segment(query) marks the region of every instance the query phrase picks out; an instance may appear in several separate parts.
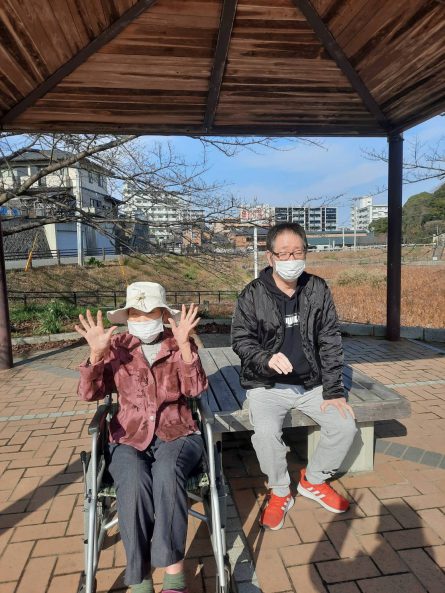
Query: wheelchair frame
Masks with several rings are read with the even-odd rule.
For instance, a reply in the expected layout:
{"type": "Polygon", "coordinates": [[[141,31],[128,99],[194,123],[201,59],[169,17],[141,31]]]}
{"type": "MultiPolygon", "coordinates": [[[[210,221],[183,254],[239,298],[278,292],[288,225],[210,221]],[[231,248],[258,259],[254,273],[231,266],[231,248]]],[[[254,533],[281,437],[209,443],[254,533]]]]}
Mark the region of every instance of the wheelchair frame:
{"type": "MultiPolygon", "coordinates": [[[[99,405],[87,431],[92,438],[91,455],[82,450],[81,459],[84,475],[84,541],[85,569],[81,576],[78,593],[95,593],[96,585],[96,576],[100,554],[105,536],[108,530],[118,524],[118,519],[113,489],[102,484],[104,475],[107,470],[104,451],[108,441],[108,423],[117,410],[118,404],[112,402],[112,395],[107,395],[104,403],[99,405]]],[[[227,553],[225,533],[226,513],[226,498],[225,483],[222,468],[222,443],[213,431],[214,417],[204,398],[194,398],[189,400],[196,414],[199,427],[204,440],[204,452],[208,479],[205,485],[199,485],[199,492],[187,490],[189,498],[194,501],[202,502],[204,506],[204,514],[189,508],[189,514],[207,523],[216,564],[216,593],[237,593],[227,553]]]]}

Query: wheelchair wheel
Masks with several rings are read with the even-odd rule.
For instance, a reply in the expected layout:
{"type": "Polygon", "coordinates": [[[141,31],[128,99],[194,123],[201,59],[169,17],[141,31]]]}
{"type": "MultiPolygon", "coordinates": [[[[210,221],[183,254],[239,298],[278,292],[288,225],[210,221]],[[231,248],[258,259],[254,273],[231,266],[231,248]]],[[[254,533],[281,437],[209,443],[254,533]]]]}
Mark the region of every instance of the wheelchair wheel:
{"type": "MultiPolygon", "coordinates": [[[[93,571],[93,566],[88,566],[88,548],[93,545],[96,546],[99,538],[100,529],[104,519],[105,508],[103,499],[98,499],[95,505],[89,501],[88,496],[84,498],[84,511],[83,515],[84,525],[84,539],[85,571],[82,572],[78,593],[87,593],[87,583],[86,574],[89,570],[93,571]],[[89,522],[91,513],[95,513],[95,525],[94,542],[89,542],[89,522]]],[[[85,484],[87,493],[91,492],[93,480],[98,478],[93,475],[91,459],[90,459],[87,467],[85,484]]],[[[96,593],[97,581],[94,577],[91,593],[96,593]]],[[[99,468],[104,462],[102,456],[98,464],[99,468]]],[[[100,549],[97,553],[99,555],[100,549]]]]}
{"type": "MultiPolygon", "coordinates": [[[[104,510],[102,500],[98,500],[96,504],[96,533],[95,535],[97,540],[99,533],[101,524],[103,520],[104,516],[104,510]]],[[[86,497],[84,500],[84,542],[87,543],[88,541],[88,534],[89,518],[91,505],[86,497]]],[[[86,484],[87,492],[90,491],[92,483],[93,478],[92,473],[92,465],[90,462],[87,469],[86,484]]]]}

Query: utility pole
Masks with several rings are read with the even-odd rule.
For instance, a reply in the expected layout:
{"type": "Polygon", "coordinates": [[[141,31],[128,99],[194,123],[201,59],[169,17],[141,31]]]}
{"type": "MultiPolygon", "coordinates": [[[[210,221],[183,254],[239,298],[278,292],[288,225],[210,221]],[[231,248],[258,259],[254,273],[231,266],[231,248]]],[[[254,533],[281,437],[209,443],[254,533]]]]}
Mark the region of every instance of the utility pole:
{"type": "Polygon", "coordinates": [[[358,198],[353,198],[354,206],[354,236],[353,249],[356,250],[357,244],[357,207],[356,202],[358,198]]]}
{"type": "Polygon", "coordinates": [[[82,170],[79,165],[78,170],[78,181],[76,201],[78,211],[77,212],[77,220],[76,224],[77,236],[77,251],[78,265],[83,267],[84,261],[83,254],[82,231],[81,215],[80,211],[82,208],[82,170]]]}
{"type": "Polygon", "coordinates": [[[253,243],[254,263],[254,278],[258,278],[258,245],[257,226],[255,225],[254,224],[253,243]]]}
{"type": "Polygon", "coordinates": [[[345,228],[343,225],[342,230],[342,247],[344,250],[345,246],[345,228]]]}

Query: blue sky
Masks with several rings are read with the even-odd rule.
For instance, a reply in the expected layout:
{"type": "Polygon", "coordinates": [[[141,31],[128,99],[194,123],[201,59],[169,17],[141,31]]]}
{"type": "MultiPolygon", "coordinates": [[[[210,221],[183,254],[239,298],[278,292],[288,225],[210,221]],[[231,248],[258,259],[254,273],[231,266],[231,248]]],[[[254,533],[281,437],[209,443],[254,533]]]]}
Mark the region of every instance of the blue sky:
{"type": "MultiPolygon", "coordinates": [[[[276,205],[296,205],[310,200],[314,205],[330,201],[334,196],[342,195],[333,205],[339,206],[338,225],[349,224],[351,201],[354,197],[373,194],[386,185],[387,172],[385,163],[367,160],[361,151],[372,149],[379,151],[387,150],[387,143],[385,138],[321,138],[322,148],[302,143],[294,144],[293,149],[282,151],[262,148],[259,154],[245,150],[233,157],[226,157],[216,149],[208,149],[208,169],[205,175],[208,181],[223,182],[227,190],[247,203],[254,201],[276,205]]],[[[438,116],[407,131],[404,135],[405,156],[416,137],[422,143],[437,145],[440,139],[445,137],[445,117],[438,116]]],[[[199,159],[202,153],[200,141],[176,137],[168,140],[190,161],[199,159]]],[[[404,202],[415,193],[434,190],[440,182],[432,180],[404,186],[404,202]]],[[[382,193],[374,198],[374,203],[386,204],[386,194],[382,193]]],[[[288,142],[283,140],[281,145],[288,146],[288,142]]]]}

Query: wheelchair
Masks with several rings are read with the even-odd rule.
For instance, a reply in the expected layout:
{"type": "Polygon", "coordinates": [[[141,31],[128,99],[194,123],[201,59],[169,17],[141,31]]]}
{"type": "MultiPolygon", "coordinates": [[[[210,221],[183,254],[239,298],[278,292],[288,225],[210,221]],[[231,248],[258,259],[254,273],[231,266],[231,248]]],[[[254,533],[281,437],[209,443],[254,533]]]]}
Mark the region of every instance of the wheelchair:
{"type": "MultiPolygon", "coordinates": [[[[91,438],[91,454],[82,450],[81,459],[84,477],[84,570],[81,575],[78,593],[96,593],[96,575],[101,551],[106,533],[118,523],[115,491],[112,478],[107,469],[107,447],[110,421],[118,409],[118,402],[113,402],[111,393],[97,409],[88,429],[91,438]]],[[[189,508],[189,514],[207,524],[216,565],[216,593],[237,593],[226,548],[225,530],[226,518],[226,493],[221,461],[221,442],[214,439],[212,428],[214,417],[204,397],[188,399],[188,401],[204,441],[204,452],[201,465],[196,474],[189,477],[187,484],[187,493],[190,500],[203,503],[204,514],[189,508]]]]}

